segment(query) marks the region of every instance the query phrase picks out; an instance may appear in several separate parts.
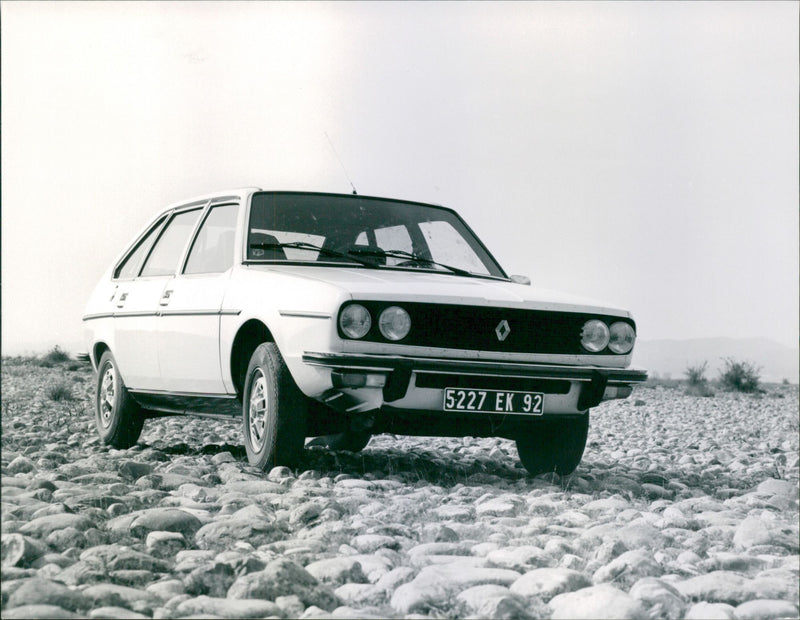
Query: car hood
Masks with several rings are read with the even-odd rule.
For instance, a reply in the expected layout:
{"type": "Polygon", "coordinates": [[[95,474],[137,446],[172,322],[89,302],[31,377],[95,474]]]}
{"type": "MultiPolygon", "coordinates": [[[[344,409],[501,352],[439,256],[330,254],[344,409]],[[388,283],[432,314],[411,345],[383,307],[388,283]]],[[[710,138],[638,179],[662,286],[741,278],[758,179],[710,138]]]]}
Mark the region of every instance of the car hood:
{"type": "Polygon", "coordinates": [[[348,268],[292,265],[252,265],[257,270],[278,271],[286,275],[324,283],[340,288],[354,299],[385,301],[400,301],[521,308],[530,309],[595,313],[629,317],[629,312],[601,302],[546,289],[499,280],[408,270],[348,268]]]}

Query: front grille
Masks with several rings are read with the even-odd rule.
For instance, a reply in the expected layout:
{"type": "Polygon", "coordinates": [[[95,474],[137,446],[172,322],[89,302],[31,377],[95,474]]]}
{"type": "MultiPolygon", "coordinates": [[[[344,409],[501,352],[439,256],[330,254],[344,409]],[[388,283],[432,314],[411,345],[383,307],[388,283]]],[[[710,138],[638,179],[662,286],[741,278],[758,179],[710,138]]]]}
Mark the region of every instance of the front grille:
{"type": "MultiPolygon", "coordinates": [[[[608,325],[617,321],[627,322],[635,329],[634,321],[626,318],[597,314],[455,305],[395,302],[390,303],[363,301],[358,302],[368,308],[373,318],[372,327],[363,340],[375,342],[387,342],[380,333],[377,320],[381,311],[389,305],[397,305],[406,309],[410,314],[412,326],[409,334],[399,344],[454,349],[518,353],[589,355],[580,345],[581,331],[584,323],[591,319],[604,320],[608,325]]],[[[607,349],[597,354],[610,354],[607,349]]]]}
{"type": "Polygon", "coordinates": [[[423,388],[443,389],[448,387],[457,388],[482,389],[516,391],[540,392],[548,394],[566,394],[570,391],[571,383],[566,380],[542,379],[532,379],[512,377],[493,377],[421,372],[416,374],[416,387],[423,388]]]}

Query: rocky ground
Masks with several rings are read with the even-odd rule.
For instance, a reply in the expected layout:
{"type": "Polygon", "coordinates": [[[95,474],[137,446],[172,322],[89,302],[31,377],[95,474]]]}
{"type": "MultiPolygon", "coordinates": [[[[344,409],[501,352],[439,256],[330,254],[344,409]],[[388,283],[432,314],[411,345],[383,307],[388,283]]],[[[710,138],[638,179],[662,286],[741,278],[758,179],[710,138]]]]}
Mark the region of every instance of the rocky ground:
{"type": "Polygon", "coordinates": [[[24,360],[3,360],[2,375],[2,617],[183,618],[329,617],[494,618],[797,618],[800,563],[798,536],[798,389],[794,386],[769,386],[765,394],[747,395],[719,392],[712,398],[686,396],[681,388],[643,387],[628,400],[608,403],[595,410],[585,459],[572,477],[528,476],[518,463],[513,443],[506,440],[375,437],[360,455],[310,450],[304,470],[277,468],[265,475],[247,466],[237,423],[175,417],[147,422],[139,446],[123,452],[100,446],[90,418],[94,377],[85,365],[64,363],[46,369],[24,360]]]}

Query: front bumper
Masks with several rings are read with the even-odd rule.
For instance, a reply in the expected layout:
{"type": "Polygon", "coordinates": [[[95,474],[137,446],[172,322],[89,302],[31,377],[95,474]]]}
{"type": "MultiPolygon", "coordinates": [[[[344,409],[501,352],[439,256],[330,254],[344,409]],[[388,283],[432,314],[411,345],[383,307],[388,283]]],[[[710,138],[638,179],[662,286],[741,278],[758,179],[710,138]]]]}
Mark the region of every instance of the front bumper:
{"type": "MultiPolygon", "coordinates": [[[[410,386],[416,387],[418,378],[422,375],[439,375],[481,378],[536,380],[570,383],[577,395],[576,412],[588,410],[604,400],[629,397],[633,385],[646,381],[647,375],[645,370],[586,366],[569,366],[549,364],[467,360],[380,355],[306,352],[302,358],[304,363],[330,370],[334,387],[348,387],[349,378],[363,376],[367,385],[367,377],[385,375],[385,381],[382,386],[382,403],[397,403],[406,399],[410,386]]],[[[374,383],[375,388],[381,384],[374,383]]]]}

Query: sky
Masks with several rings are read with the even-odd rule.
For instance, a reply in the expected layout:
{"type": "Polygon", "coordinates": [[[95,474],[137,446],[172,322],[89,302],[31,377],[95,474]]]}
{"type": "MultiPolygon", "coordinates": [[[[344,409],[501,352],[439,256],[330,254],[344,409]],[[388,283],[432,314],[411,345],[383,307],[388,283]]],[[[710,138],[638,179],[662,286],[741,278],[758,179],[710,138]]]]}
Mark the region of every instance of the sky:
{"type": "Polygon", "coordinates": [[[458,211],[509,273],[528,275],[536,286],[582,295],[631,310],[641,338],[765,337],[793,348],[799,345],[798,76],[798,2],[533,3],[0,2],[2,57],[2,353],[42,352],[57,344],[74,352],[83,350],[81,314],[100,275],[157,212],[172,202],[221,189],[244,186],[350,193],[350,178],[360,194],[441,203],[458,211]]]}

